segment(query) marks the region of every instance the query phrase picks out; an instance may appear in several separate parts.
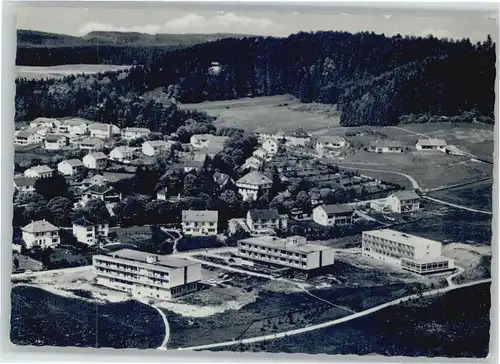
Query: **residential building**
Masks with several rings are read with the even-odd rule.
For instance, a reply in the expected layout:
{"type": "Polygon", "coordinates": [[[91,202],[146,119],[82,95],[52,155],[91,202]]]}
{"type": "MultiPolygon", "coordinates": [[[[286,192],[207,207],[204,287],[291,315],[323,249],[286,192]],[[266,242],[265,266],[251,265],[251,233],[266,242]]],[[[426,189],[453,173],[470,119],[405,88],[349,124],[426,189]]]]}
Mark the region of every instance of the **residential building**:
{"type": "Polygon", "coordinates": [[[109,230],[109,226],[108,222],[104,220],[97,217],[82,217],[72,222],[72,228],[73,234],[79,242],[89,245],[93,245],[98,242],[99,238],[103,238],[108,236],[109,230]]]}
{"type": "Polygon", "coordinates": [[[249,210],[247,214],[246,222],[249,229],[253,234],[260,235],[273,235],[275,231],[282,230],[286,230],[287,228],[288,217],[285,215],[281,216],[276,209],[265,209],[263,210],[249,210]]]}
{"type": "Polygon", "coordinates": [[[138,138],[142,138],[146,137],[151,133],[150,129],[146,128],[130,127],[121,130],[121,137],[126,140],[130,140],[138,138]]]}
{"type": "Polygon", "coordinates": [[[316,142],[315,147],[316,151],[318,151],[322,149],[335,149],[344,148],[348,146],[348,143],[344,137],[338,136],[320,136],[316,142]]]}
{"type": "Polygon", "coordinates": [[[103,255],[93,255],[93,267],[96,278],[97,284],[113,289],[127,292],[136,297],[143,297],[167,300],[186,294],[197,291],[199,282],[202,278],[201,263],[195,262],[185,259],[168,256],[162,256],[134,250],[124,249],[103,255]]]}
{"type": "Polygon", "coordinates": [[[204,210],[182,210],[182,230],[185,235],[196,236],[213,236],[217,235],[218,215],[218,211],[204,210]]]}
{"type": "Polygon", "coordinates": [[[103,149],[104,149],[104,145],[105,145],[103,140],[96,138],[87,138],[78,142],[79,148],[79,149],[91,151],[99,151],[103,149]]]}
{"type": "Polygon", "coordinates": [[[38,178],[29,177],[19,176],[13,178],[14,189],[19,192],[34,192],[35,190],[35,183],[37,179],[38,178]]]}
{"type": "Polygon", "coordinates": [[[122,162],[133,159],[134,155],[135,148],[130,147],[126,146],[120,146],[115,148],[111,151],[109,155],[109,159],[120,162],[122,162]]]}
{"type": "Polygon", "coordinates": [[[24,171],[24,176],[28,177],[39,178],[47,178],[52,177],[53,173],[53,169],[52,169],[46,165],[39,165],[32,167],[24,171]]]}
{"type": "Polygon", "coordinates": [[[264,163],[264,161],[263,159],[256,156],[252,156],[248,158],[247,158],[241,168],[244,170],[244,169],[248,169],[248,168],[257,170],[261,169],[264,163]]]}
{"type": "Polygon", "coordinates": [[[37,129],[43,128],[44,129],[51,129],[56,128],[60,125],[61,121],[58,121],[60,120],[53,118],[39,117],[30,122],[30,128],[37,129]]]}
{"type": "Polygon", "coordinates": [[[30,249],[35,246],[38,246],[44,249],[58,245],[60,242],[59,232],[59,228],[53,225],[44,219],[44,220],[33,221],[29,224],[21,228],[22,234],[22,238],[26,244],[26,248],[30,249]]]}
{"type": "Polygon", "coordinates": [[[113,135],[120,134],[120,129],[116,126],[111,124],[99,123],[93,123],[88,126],[88,129],[90,133],[90,136],[93,137],[103,139],[107,139],[112,137],[113,135]]]}
{"type": "Polygon", "coordinates": [[[194,161],[203,162],[206,160],[206,157],[214,158],[216,154],[217,154],[222,151],[223,148],[215,147],[211,146],[209,147],[200,149],[195,152],[193,159],[194,161]]]}
{"type": "Polygon", "coordinates": [[[214,180],[220,188],[224,187],[231,179],[229,175],[220,172],[216,172],[213,174],[213,178],[214,180]]]}
{"type": "Polygon", "coordinates": [[[169,188],[165,187],[157,191],[157,199],[160,200],[164,200],[164,201],[168,200],[168,189],[169,188]]]}
{"type": "Polygon", "coordinates": [[[372,141],[370,142],[368,147],[368,151],[372,152],[381,153],[399,153],[403,152],[403,145],[400,141],[382,140],[375,140],[377,141],[372,141]]]}
{"type": "Polygon", "coordinates": [[[273,156],[278,153],[279,143],[276,139],[271,138],[264,140],[261,146],[264,150],[266,150],[268,154],[273,156]]]}
{"type": "Polygon", "coordinates": [[[44,144],[44,148],[48,150],[59,150],[67,147],[69,143],[69,139],[67,136],[59,134],[50,134],[45,137],[44,144]]]}
{"type": "Polygon", "coordinates": [[[83,157],[83,162],[84,166],[90,169],[97,169],[101,170],[106,168],[107,164],[107,160],[108,158],[104,153],[100,152],[91,152],[83,157]]]}
{"type": "Polygon", "coordinates": [[[15,145],[23,146],[32,145],[38,144],[42,142],[42,136],[37,133],[33,131],[21,130],[15,132],[14,137],[14,141],[13,141],[15,145]]]}
{"type": "Polygon", "coordinates": [[[169,141],[169,142],[161,140],[155,140],[153,141],[147,141],[142,144],[142,153],[148,156],[153,156],[163,151],[169,150],[173,144],[173,142],[169,141]]]}
{"type": "Polygon", "coordinates": [[[259,236],[238,241],[238,255],[242,260],[242,264],[251,265],[260,265],[288,270],[293,273],[307,277],[329,272],[334,263],[334,249],[326,246],[308,243],[305,237],[298,236],[294,236],[283,239],[272,236],[259,236]]]}
{"type": "Polygon", "coordinates": [[[329,205],[321,205],[314,208],[312,212],[312,217],[315,222],[321,225],[326,226],[336,226],[351,225],[353,220],[354,210],[351,206],[347,205],[335,204],[329,205]]]}
{"type": "Polygon", "coordinates": [[[430,139],[419,139],[416,144],[416,148],[417,150],[428,151],[437,151],[446,152],[446,150],[447,144],[445,140],[439,139],[432,139],[428,138],[430,139]]]}
{"type": "Polygon", "coordinates": [[[273,155],[269,154],[267,150],[261,147],[255,150],[252,155],[255,157],[259,158],[266,161],[272,160],[273,155]]]}
{"type": "Polygon", "coordinates": [[[426,274],[439,272],[449,270],[454,268],[454,263],[453,259],[442,256],[442,245],[440,242],[412,235],[389,229],[365,231],[362,234],[362,254],[374,258],[386,261],[400,266],[404,269],[421,274],[426,274]]]}
{"type": "Polygon", "coordinates": [[[211,148],[215,147],[218,149],[222,150],[226,141],[228,140],[228,136],[218,136],[210,134],[196,134],[191,136],[190,141],[191,146],[196,149],[211,148]]]}
{"type": "Polygon", "coordinates": [[[394,193],[390,195],[387,199],[388,204],[392,212],[400,213],[409,212],[414,212],[420,210],[420,197],[415,191],[411,190],[412,191],[399,191],[394,193]]]}
{"type": "Polygon", "coordinates": [[[72,159],[68,160],[65,160],[59,163],[58,164],[58,170],[62,175],[69,176],[73,176],[81,173],[84,171],[85,167],[84,163],[81,160],[77,159],[72,159]]]}
{"type": "Polygon", "coordinates": [[[310,135],[305,132],[303,128],[301,128],[301,127],[290,133],[285,134],[285,145],[288,146],[305,146],[311,139],[310,135]]]}
{"type": "Polygon", "coordinates": [[[243,200],[254,199],[252,200],[257,200],[260,195],[270,190],[272,186],[272,180],[258,171],[253,171],[240,178],[236,183],[237,188],[238,186],[238,191],[243,198],[243,200]]]}
{"type": "Polygon", "coordinates": [[[121,194],[113,188],[109,186],[105,185],[92,185],[82,191],[82,203],[84,204],[88,201],[94,199],[99,199],[107,203],[117,203],[121,201],[121,194]]]}
{"type": "Polygon", "coordinates": [[[75,136],[84,135],[88,134],[88,121],[84,119],[78,118],[72,118],[70,119],[62,120],[58,128],[58,133],[68,133],[75,136]]]}

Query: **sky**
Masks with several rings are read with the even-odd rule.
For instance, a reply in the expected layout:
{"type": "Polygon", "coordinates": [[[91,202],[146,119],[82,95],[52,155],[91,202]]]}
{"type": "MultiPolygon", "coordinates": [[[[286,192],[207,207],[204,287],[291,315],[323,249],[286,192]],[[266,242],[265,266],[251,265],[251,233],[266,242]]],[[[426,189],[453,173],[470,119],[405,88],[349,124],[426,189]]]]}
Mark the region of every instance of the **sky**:
{"type": "Polygon", "coordinates": [[[372,31],[390,36],[395,34],[423,36],[430,34],[440,38],[469,38],[473,42],[485,40],[488,34],[492,34],[494,40],[498,34],[495,9],[472,10],[442,9],[433,8],[425,10],[420,9],[391,9],[330,6],[324,4],[316,7],[295,5],[236,4],[158,4],[138,5],[121,3],[120,8],[110,8],[109,4],[98,3],[76,4],[80,7],[71,7],[69,2],[67,6],[19,6],[17,20],[17,29],[28,29],[79,36],[84,35],[91,31],[129,31],[153,34],[158,33],[231,33],[276,36],[285,36],[302,31],[334,30],[354,32],[363,31],[372,31]]]}

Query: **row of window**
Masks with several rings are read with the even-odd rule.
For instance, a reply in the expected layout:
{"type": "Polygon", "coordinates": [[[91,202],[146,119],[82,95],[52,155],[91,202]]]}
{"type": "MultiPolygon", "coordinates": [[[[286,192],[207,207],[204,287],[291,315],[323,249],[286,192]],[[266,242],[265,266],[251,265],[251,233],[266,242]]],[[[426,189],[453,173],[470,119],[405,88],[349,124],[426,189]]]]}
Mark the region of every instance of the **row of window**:
{"type": "Polygon", "coordinates": [[[240,247],[243,248],[258,252],[261,252],[273,255],[283,255],[291,257],[295,257],[299,258],[304,259],[308,256],[305,255],[307,254],[295,253],[285,250],[273,248],[259,246],[257,245],[253,245],[245,243],[239,243],[240,247]]]}
{"type": "Polygon", "coordinates": [[[186,221],[182,223],[186,226],[198,227],[199,226],[214,226],[217,224],[214,222],[194,222],[186,221]]]}
{"type": "MultiPolygon", "coordinates": [[[[107,267],[111,267],[111,269],[115,268],[121,271],[132,271],[137,272],[140,270],[137,266],[121,264],[122,263],[115,263],[103,260],[97,259],[94,261],[98,264],[103,265],[107,267]]],[[[149,276],[153,275],[155,276],[162,277],[169,276],[169,273],[167,272],[153,270],[151,269],[141,268],[141,273],[147,274],[149,276]]]]}
{"type": "Polygon", "coordinates": [[[405,244],[399,242],[388,240],[383,238],[375,237],[376,236],[363,235],[363,244],[368,243],[377,246],[395,246],[404,250],[409,250],[414,252],[415,251],[415,247],[411,245],[405,244]]]}
{"type": "Polygon", "coordinates": [[[284,264],[293,265],[301,267],[306,267],[306,263],[301,261],[290,259],[286,259],[281,257],[279,258],[263,254],[255,253],[250,251],[244,250],[240,250],[240,254],[252,258],[273,262],[280,264],[284,264]]]}

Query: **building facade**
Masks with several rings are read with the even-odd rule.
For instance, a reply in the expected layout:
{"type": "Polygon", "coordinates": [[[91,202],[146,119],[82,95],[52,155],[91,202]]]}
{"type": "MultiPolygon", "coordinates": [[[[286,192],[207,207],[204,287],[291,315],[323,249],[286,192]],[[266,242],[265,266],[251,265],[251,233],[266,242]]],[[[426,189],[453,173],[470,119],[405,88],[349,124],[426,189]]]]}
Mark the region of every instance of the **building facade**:
{"type": "Polygon", "coordinates": [[[258,171],[252,171],[235,182],[237,187],[238,187],[238,191],[243,198],[243,200],[248,200],[250,199],[257,200],[260,195],[271,189],[272,185],[272,180],[258,171]]]}
{"type": "Polygon", "coordinates": [[[401,213],[418,211],[420,208],[420,196],[414,191],[399,191],[390,195],[387,199],[388,204],[392,212],[401,213]]]}
{"type": "Polygon", "coordinates": [[[33,131],[30,131],[20,130],[15,132],[14,137],[14,144],[17,145],[22,146],[33,145],[41,143],[43,139],[42,136],[37,133],[33,131]]]}
{"type": "Polygon", "coordinates": [[[28,250],[35,246],[39,246],[43,249],[56,246],[60,243],[59,228],[45,220],[40,220],[36,221],[33,221],[29,224],[21,228],[22,234],[22,238],[24,241],[28,250]]]}
{"type": "Polygon", "coordinates": [[[446,150],[447,144],[445,140],[439,139],[419,139],[416,144],[416,148],[417,150],[426,151],[437,151],[446,152],[446,150]]]}
{"type": "Polygon", "coordinates": [[[24,176],[28,177],[37,178],[48,178],[52,177],[53,173],[52,169],[46,165],[37,165],[26,170],[25,169],[24,176]]]}
{"type": "Polygon", "coordinates": [[[218,211],[206,210],[183,210],[182,213],[182,230],[185,235],[194,236],[217,236],[218,216],[218,211]]]}
{"type": "Polygon", "coordinates": [[[99,151],[103,149],[104,149],[104,141],[100,139],[96,138],[87,138],[78,142],[79,149],[83,150],[94,151],[99,151]]]}
{"type": "Polygon", "coordinates": [[[161,256],[133,250],[125,249],[104,255],[93,255],[93,268],[98,284],[117,290],[127,292],[133,296],[167,300],[186,294],[194,292],[198,290],[199,281],[202,279],[201,264],[184,259],[176,258],[169,256],[161,256]]]}
{"type": "Polygon", "coordinates": [[[68,160],[65,160],[59,163],[58,164],[58,170],[62,175],[69,176],[73,176],[79,174],[83,172],[85,168],[85,166],[81,160],[77,159],[72,159],[68,160]]]}
{"type": "Polygon", "coordinates": [[[13,181],[14,185],[14,189],[19,192],[34,192],[35,190],[35,186],[36,178],[30,177],[18,176],[20,177],[14,177],[13,181]]]}
{"type": "Polygon", "coordinates": [[[66,148],[69,144],[69,139],[67,136],[58,134],[50,134],[45,137],[44,142],[44,148],[48,150],[58,150],[66,148]]]}
{"type": "Polygon", "coordinates": [[[374,258],[385,261],[400,266],[404,269],[408,270],[421,274],[435,273],[454,269],[454,263],[453,259],[442,256],[442,243],[389,229],[365,231],[362,234],[362,254],[374,258]]]}
{"type": "Polygon", "coordinates": [[[173,143],[172,142],[168,142],[161,140],[156,140],[154,141],[147,141],[142,144],[142,153],[146,155],[147,156],[153,156],[158,154],[163,151],[165,151],[170,149],[173,143]]]}
{"type": "Polygon", "coordinates": [[[97,217],[83,217],[79,219],[72,222],[72,230],[73,234],[78,241],[85,244],[90,245],[96,244],[100,237],[107,237],[109,232],[109,226],[108,222],[104,220],[97,217]]]}
{"type": "Polygon", "coordinates": [[[135,148],[124,146],[114,148],[109,155],[109,159],[120,162],[133,159],[135,148]]]}
{"type": "Polygon", "coordinates": [[[278,151],[279,146],[279,142],[273,138],[270,138],[263,141],[261,147],[270,155],[275,155],[278,151]]]}
{"type": "Polygon", "coordinates": [[[107,160],[108,158],[104,153],[100,152],[95,152],[87,154],[83,158],[83,165],[89,169],[97,169],[101,170],[106,168],[107,164],[107,160]]]}
{"type": "Polygon", "coordinates": [[[312,215],[313,221],[321,225],[326,226],[336,226],[351,225],[353,221],[354,214],[354,210],[351,206],[347,205],[321,205],[313,208],[312,215]]]}
{"type": "Polygon", "coordinates": [[[146,128],[130,127],[121,130],[121,137],[126,140],[130,140],[134,139],[147,137],[151,132],[150,129],[146,128]]]}
{"type": "Polygon", "coordinates": [[[242,260],[242,264],[251,265],[257,264],[270,267],[290,269],[308,277],[319,273],[326,272],[334,265],[334,249],[329,247],[308,243],[304,237],[298,236],[294,236],[283,239],[271,236],[261,236],[257,237],[249,238],[238,241],[238,255],[242,260]]]}
{"type": "Polygon", "coordinates": [[[274,209],[266,209],[264,210],[249,210],[247,214],[246,222],[249,229],[252,234],[259,235],[268,235],[275,231],[280,230],[286,230],[288,220],[286,215],[282,216],[274,209]]]}
{"type": "Polygon", "coordinates": [[[116,126],[111,124],[99,123],[94,123],[90,125],[89,124],[88,129],[91,137],[93,137],[101,139],[107,139],[112,137],[113,135],[120,134],[120,129],[116,126]]]}
{"type": "Polygon", "coordinates": [[[369,143],[368,150],[369,152],[380,153],[398,153],[403,152],[403,147],[402,143],[398,141],[378,140],[377,141],[373,141],[369,143]]]}

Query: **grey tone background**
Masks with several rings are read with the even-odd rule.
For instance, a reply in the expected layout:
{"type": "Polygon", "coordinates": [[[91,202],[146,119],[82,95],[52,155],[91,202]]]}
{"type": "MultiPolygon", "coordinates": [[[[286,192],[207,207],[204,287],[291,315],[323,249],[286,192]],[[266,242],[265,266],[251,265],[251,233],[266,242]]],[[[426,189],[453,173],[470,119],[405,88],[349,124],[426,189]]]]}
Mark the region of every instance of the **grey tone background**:
{"type": "MultiPolygon", "coordinates": [[[[39,347],[16,347],[10,343],[10,272],[11,268],[12,204],[13,152],[14,114],[16,34],[16,25],[36,27],[40,30],[80,35],[81,28],[92,22],[126,29],[154,24],[154,14],[164,14],[165,9],[178,16],[170,18],[160,17],[156,25],[165,27],[165,23],[188,14],[197,14],[205,19],[211,19],[222,11],[259,19],[267,18],[278,24],[289,24],[283,18],[301,16],[300,28],[285,28],[284,33],[307,29],[305,16],[312,17],[315,23],[326,29],[355,31],[364,30],[392,35],[388,25],[391,19],[400,19],[399,24],[406,27],[406,33],[401,29],[394,31],[405,34],[426,35],[421,32],[432,27],[420,25],[407,20],[420,17],[434,19],[436,37],[470,37],[472,41],[483,40],[489,32],[497,45],[497,66],[498,62],[498,41],[499,37],[497,21],[489,18],[498,16],[498,5],[493,3],[472,4],[444,3],[349,3],[259,3],[200,3],[100,2],[22,2],[4,1],[2,18],[2,87],[1,160],[2,164],[1,183],[1,262],[1,310],[0,361],[29,361],[70,362],[74,360],[98,362],[104,361],[137,362],[237,362],[241,361],[272,362],[366,362],[378,363],[397,362],[403,363],[428,362],[470,363],[475,362],[498,362],[498,249],[499,205],[498,185],[499,127],[495,123],[495,148],[493,221],[492,260],[492,294],[490,354],[486,360],[432,358],[434,359],[373,356],[334,356],[297,354],[229,353],[141,350],[131,349],[124,350],[39,347]],[[336,19],[349,18],[345,26],[360,27],[343,29],[336,20],[330,24],[319,22],[327,15],[336,19]],[[16,14],[21,5],[51,7],[47,10],[23,11],[16,19],[16,14]],[[74,14],[70,21],[63,20],[63,13],[74,14]],[[93,17],[87,18],[81,15],[90,12],[93,17]],[[54,8],[73,8],[73,10],[58,10],[54,8]],[[461,35],[467,31],[473,32],[468,35],[461,35]],[[440,29],[449,32],[439,34],[440,29]],[[392,15],[389,19],[383,15],[392,15]]],[[[159,32],[183,33],[161,28],[159,32]]],[[[497,94],[496,115],[498,121],[498,98],[497,94]]],[[[497,91],[500,83],[497,77],[496,86],[497,91]]]]}

